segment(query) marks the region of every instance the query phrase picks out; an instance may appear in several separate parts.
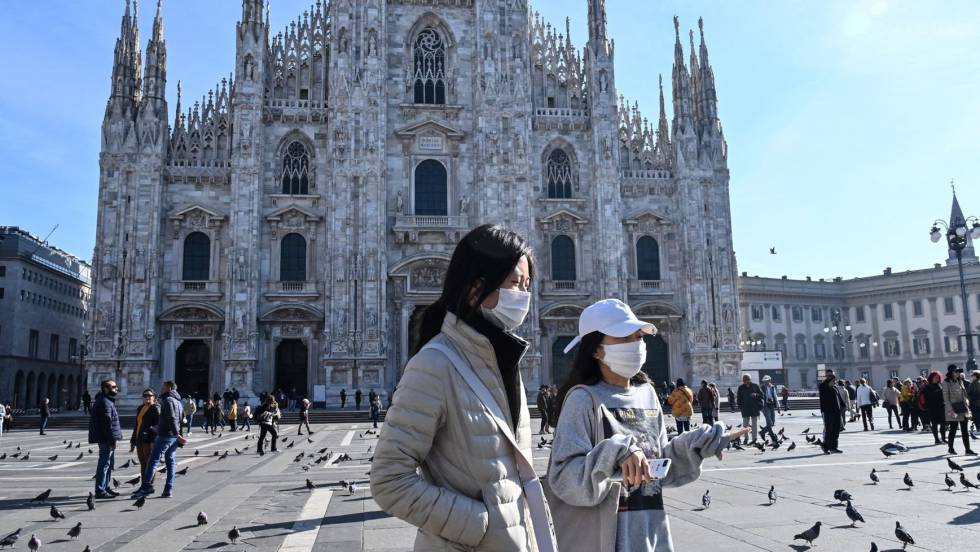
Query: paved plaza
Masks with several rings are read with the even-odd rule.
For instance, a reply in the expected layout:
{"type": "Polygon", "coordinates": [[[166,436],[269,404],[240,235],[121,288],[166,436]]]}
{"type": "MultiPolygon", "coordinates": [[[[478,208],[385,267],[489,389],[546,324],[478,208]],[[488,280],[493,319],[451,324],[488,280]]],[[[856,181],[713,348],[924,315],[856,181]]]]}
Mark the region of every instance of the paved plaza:
{"type": "MultiPolygon", "coordinates": [[[[25,550],[32,532],[41,537],[44,551],[121,550],[394,551],[410,551],[415,529],[377,510],[366,481],[376,436],[366,433],[371,424],[314,425],[315,435],[296,437],[296,426],[283,426],[279,454],[256,455],[255,432],[209,436],[197,431],[178,457],[179,468],[188,467],[188,474],[178,477],[173,499],[150,497],[139,511],[125,498],[134,488],[125,483],[137,475],[135,455],[121,454],[117,459],[118,499],[97,502],[95,511],[86,511],[85,499],[91,487],[98,449],[85,443],[85,431],[50,429],[46,437],[24,429],[4,436],[0,445],[0,490],[0,535],[22,527],[22,537],[15,549],[25,550]],[[325,448],[336,457],[347,452],[351,462],[312,464],[307,458],[325,448]],[[29,504],[30,499],[49,487],[53,490],[49,504],[29,504]],[[230,544],[226,534],[235,525],[242,534],[237,546],[230,544]],[[50,504],[55,504],[68,518],[54,521],[49,515],[50,504]],[[65,533],[81,521],[82,535],[74,542],[65,533]],[[207,512],[209,524],[199,527],[195,520],[199,511],[207,512]],[[18,447],[31,454],[29,460],[11,459],[18,447]],[[338,483],[342,480],[356,483],[353,494],[338,483]],[[317,486],[311,491],[305,488],[306,477],[317,486]],[[68,450],[65,440],[83,445],[68,450]]],[[[858,424],[850,424],[840,440],[845,454],[827,456],[804,440],[803,429],[820,432],[820,420],[809,411],[796,411],[777,420],[797,445],[793,452],[749,449],[728,455],[724,462],[708,460],[701,481],[664,493],[677,550],[767,551],[806,550],[805,543],[791,538],[817,521],[824,522],[816,549],[865,552],[876,542],[880,551],[902,548],[893,534],[895,521],[900,521],[916,540],[915,550],[976,550],[980,539],[980,490],[946,489],[943,474],[948,470],[943,447],[932,446],[932,434],[904,434],[898,431],[861,432],[858,424]],[[849,490],[867,523],[853,528],[832,492],[839,488],[849,490]],[[896,439],[912,447],[910,452],[885,459],[878,447],[896,439]],[[708,488],[713,499],[709,510],[702,510],[701,497],[708,488]],[[767,495],[774,484],[780,499],[770,507],[767,495]],[[908,491],[901,480],[907,471],[916,484],[908,491]],[[872,486],[868,474],[876,468],[882,483],[872,486]]],[[[979,483],[980,459],[957,457],[972,482],[979,483]]],[[[534,450],[538,472],[545,471],[548,447],[534,450]]],[[[737,414],[722,417],[728,423],[738,423],[737,414]]],[[[888,427],[881,418],[877,427],[888,427]]]]}

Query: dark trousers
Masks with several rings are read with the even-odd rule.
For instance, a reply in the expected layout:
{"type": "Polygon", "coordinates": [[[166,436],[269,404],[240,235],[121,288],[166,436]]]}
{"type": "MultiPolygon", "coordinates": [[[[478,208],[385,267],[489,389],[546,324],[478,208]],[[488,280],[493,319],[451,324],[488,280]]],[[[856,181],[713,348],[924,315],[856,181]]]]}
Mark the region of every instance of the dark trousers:
{"type": "Polygon", "coordinates": [[[965,421],[951,422],[946,422],[949,429],[949,433],[947,441],[950,452],[954,449],[954,443],[957,431],[957,425],[961,429],[962,439],[966,451],[971,451],[970,442],[970,438],[968,428],[968,421],[964,420],[965,421]]]}
{"type": "Polygon", "coordinates": [[[713,425],[715,421],[713,410],[708,410],[706,411],[702,411],[703,424],[708,425],[713,425]]]}
{"type": "Polygon", "coordinates": [[[548,417],[545,412],[541,411],[541,419],[539,433],[548,433],[549,424],[548,421],[548,417]]]}
{"type": "Polygon", "coordinates": [[[45,431],[48,423],[49,417],[47,416],[42,416],[40,419],[40,434],[45,434],[45,431]]]}
{"type": "Polygon", "coordinates": [[[974,404],[972,401],[970,408],[974,426],[975,429],[980,429],[980,404],[974,404]]]}
{"type": "Polygon", "coordinates": [[[860,408],[863,426],[865,431],[869,430],[869,423],[870,425],[870,429],[874,431],[873,405],[862,405],[860,408]]]}
{"type": "Polygon", "coordinates": [[[823,413],[824,428],[823,439],[823,447],[824,452],[839,449],[839,435],[843,428],[843,423],[842,414],[835,413],[831,414],[823,413]]]}
{"type": "Polygon", "coordinates": [[[931,428],[936,444],[938,444],[941,442],[946,442],[945,429],[945,422],[937,419],[933,419],[931,424],[931,428]]]}
{"type": "Polygon", "coordinates": [[[276,429],[273,425],[264,424],[260,424],[260,432],[258,440],[257,449],[258,453],[262,454],[264,441],[266,434],[271,435],[271,451],[276,453],[277,449],[278,433],[276,429]]]}
{"type": "Polygon", "coordinates": [[[308,414],[302,414],[298,426],[298,435],[302,435],[302,429],[305,424],[305,426],[309,435],[313,433],[309,425],[309,418],[308,414]]]}
{"type": "Polygon", "coordinates": [[[688,420],[684,421],[676,420],[676,423],[678,434],[681,434],[685,432],[690,430],[690,421],[688,420]]]}
{"type": "Polygon", "coordinates": [[[899,416],[898,410],[896,406],[886,402],[885,407],[888,417],[889,429],[893,428],[892,421],[892,416],[894,412],[895,420],[898,424],[900,429],[904,429],[903,420],[899,416]]]}
{"type": "MultiPolygon", "coordinates": [[[[138,458],[140,466],[141,482],[147,470],[147,465],[151,454],[153,443],[141,443],[136,444],[137,459],[138,458]]],[[[149,483],[149,487],[152,489],[156,473],[154,470],[149,483]]]]}

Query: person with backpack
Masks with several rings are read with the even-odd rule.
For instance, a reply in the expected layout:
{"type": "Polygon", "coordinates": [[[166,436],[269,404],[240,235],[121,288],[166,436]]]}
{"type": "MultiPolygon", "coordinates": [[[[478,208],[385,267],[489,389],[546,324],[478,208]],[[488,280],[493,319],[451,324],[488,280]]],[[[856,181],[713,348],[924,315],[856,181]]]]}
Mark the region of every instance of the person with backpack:
{"type": "MultiPolygon", "coordinates": [[[[723,424],[702,425],[668,440],[665,416],[655,389],[642,369],[647,351],[642,337],[657,332],[652,324],[638,320],[626,304],[616,299],[605,299],[585,308],[579,319],[579,333],[564,351],[578,347],[571,372],[559,392],[559,410],[547,478],[559,550],[599,552],[668,552],[673,550],[671,531],[665,511],[663,489],[688,484],[700,478],[703,460],[721,455],[730,441],[736,441],[749,431],[746,427],[729,433],[723,424]],[[664,459],[671,461],[664,479],[652,479],[651,467],[664,459]]],[[[674,388],[675,405],[691,400],[676,394],[690,391],[681,379],[674,388]]]]}
{"type": "Polygon", "coordinates": [[[877,393],[869,386],[864,378],[859,378],[857,382],[858,386],[856,389],[856,401],[861,414],[864,431],[869,431],[869,424],[871,431],[874,431],[874,420],[873,409],[878,403],[879,399],[877,393]]]}

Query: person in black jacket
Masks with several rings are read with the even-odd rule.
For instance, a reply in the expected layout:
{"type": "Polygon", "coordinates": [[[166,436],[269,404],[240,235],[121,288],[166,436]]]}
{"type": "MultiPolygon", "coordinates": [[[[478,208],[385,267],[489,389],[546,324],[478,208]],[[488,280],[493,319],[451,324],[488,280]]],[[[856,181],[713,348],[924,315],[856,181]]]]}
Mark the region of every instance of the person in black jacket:
{"type": "MultiPolygon", "coordinates": [[[[142,392],[143,403],[137,408],[136,421],[130,440],[131,447],[136,449],[137,455],[140,465],[141,478],[145,476],[147,466],[160,417],[160,406],[156,401],[156,395],[153,389],[147,388],[142,392]]],[[[154,471],[149,480],[149,490],[154,493],[153,484],[155,477],[154,471]]]]}
{"type": "Polygon", "coordinates": [[[839,435],[844,426],[844,417],[847,413],[847,401],[841,393],[847,394],[846,389],[837,385],[835,373],[830,369],[826,369],[824,381],[818,385],[820,409],[823,416],[824,430],[822,448],[825,454],[836,453],[841,453],[838,443],[839,435]]]}
{"type": "Polygon", "coordinates": [[[945,406],[941,387],[942,379],[942,375],[937,371],[929,372],[927,382],[922,391],[925,397],[925,415],[930,423],[931,429],[936,445],[948,442],[945,434],[946,426],[945,406]]]}
{"type": "Polygon", "coordinates": [[[84,410],[84,412],[86,415],[90,414],[90,410],[92,402],[92,398],[87,389],[84,390],[81,398],[84,410]]]}
{"type": "Polygon", "coordinates": [[[363,396],[362,392],[360,389],[356,389],[355,394],[355,404],[356,410],[360,410],[363,396]]]}
{"type": "Polygon", "coordinates": [[[40,409],[40,435],[46,435],[45,431],[50,417],[50,406],[48,397],[41,400],[40,409]]]}
{"type": "Polygon", "coordinates": [[[99,445],[99,456],[95,478],[95,498],[113,498],[119,495],[110,486],[114,461],[114,455],[116,443],[124,438],[121,429],[119,416],[114,403],[118,390],[118,386],[114,380],[104,380],[100,386],[100,391],[95,398],[90,413],[88,442],[99,445]]]}
{"type": "MultiPolygon", "coordinates": [[[[742,375],[742,383],[737,390],[737,403],[741,412],[743,423],[743,427],[751,427],[752,443],[756,443],[758,436],[758,418],[762,410],[763,404],[763,394],[761,388],[757,384],[753,382],[749,374],[742,375]]],[[[748,435],[745,440],[748,444],[748,435]]]]}
{"type": "Polygon", "coordinates": [[[150,484],[154,472],[159,461],[163,459],[167,469],[167,478],[161,498],[171,498],[174,486],[176,467],[175,454],[178,447],[186,443],[186,439],[180,433],[180,424],[183,417],[183,407],[175,382],[167,380],[162,384],[160,396],[160,414],[159,421],[155,429],[156,434],[146,469],[143,473],[141,487],[131,496],[135,500],[149,495],[152,491],[150,484]]]}

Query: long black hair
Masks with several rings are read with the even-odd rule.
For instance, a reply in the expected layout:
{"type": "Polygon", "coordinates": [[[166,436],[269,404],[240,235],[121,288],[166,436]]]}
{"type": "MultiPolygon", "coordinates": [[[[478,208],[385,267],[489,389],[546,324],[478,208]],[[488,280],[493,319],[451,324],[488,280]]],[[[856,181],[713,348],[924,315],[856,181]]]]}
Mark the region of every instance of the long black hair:
{"type": "Polygon", "coordinates": [[[529,277],[533,279],[534,273],[533,255],[527,240],[518,234],[496,225],[486,224],[471,230],[456,246],[446,273],[442,292],[438,300],[426,308],[421,317],[415,332],[417,339],[412,345],[411,355],[416,354],[425,344],[440,332],[446,313],[450,312],[465,321],[478,310],[481,303],[504,283],[522,257],[527,257],[530,270],[529,277]],[[471,305],[471,297],[475,289],[476,303],[471,305]]]}
{"type": "MultiPolygon", "coordinates": [[[[572,368],[565,381],[559,389],[556,404],[555,419],[559,417],[563,403],[568,392],[577,385],[594,385],[600,382],[602,378],[599,362],[593,355],[606,335],[597,331],[584,335],[577,347],[577,351],[572,368]]],[[[649,379],[645,373],[640,371],[630,379],[631,385],[640,385],[648,383],[649,379]]]]}

